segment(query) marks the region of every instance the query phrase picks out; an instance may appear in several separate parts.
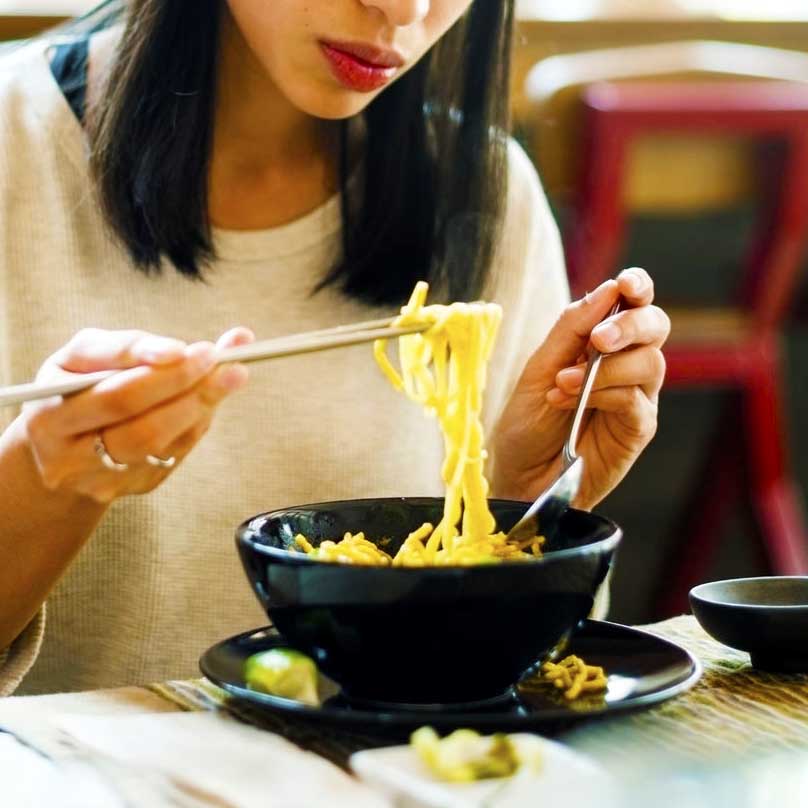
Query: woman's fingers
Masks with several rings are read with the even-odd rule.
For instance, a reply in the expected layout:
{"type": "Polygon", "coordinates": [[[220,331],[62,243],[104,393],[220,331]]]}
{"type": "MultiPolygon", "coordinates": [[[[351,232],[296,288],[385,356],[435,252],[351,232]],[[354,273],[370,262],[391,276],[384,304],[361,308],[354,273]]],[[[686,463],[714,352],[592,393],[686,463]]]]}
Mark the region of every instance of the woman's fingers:
{"type": "MultiPolygon", "coordinates": [[[[205,380],[201,389],[202,394],[210,404],[217,405],[225,395],[239,389],[245,385],[248,380],[248,371],[245,365],[238,363],[228,363],[219,367],[205,380]]],[[[255,335],[250,329],[242,327],[236,327],[224,333],[217,341],[215,346],[217,351],[236,346],[252,343],[255,339],[255,335]]]]}
{"type": "Polygon", "coordinates": [[[91,389],[45,407],[32,417],[34,422],[46,413],[49,427],[63,434],[77,434],[94,431],[127,420],[185,392],[197,384],[209,373],[215,362],[213,346],[209,343],[198,343],[188,347],[184,352],[183,360],[169,365],[152,367],[142,365],[120,372],[96,385],[91,389]]]}
{"type": "Polygon", "coordinates": [[[558,369],[572,365],[580,354],[586,350],[592,329],[604,319],[618,298],[618,283],[612,279],[600,285],[597,289],[567,306],[540,347],[534,353],[528,363],[525,373],[525,379],[529,379],[530,388],[541,389],[552,383],[552,378],[558,369]]]}
{"type": "Polygon", "coordinates": [[[199,387],[200,396],[205,403],[212,407],[217,406],[228,395],[244,387],[248,380],[248,370],[243,364],[228,364],[218,368],[206,378],[199,387]]]}
{"type": "Polygon", "coordinates": [[[117,462],[134,466],[144,462],[147,455],[162,456],[166,447],[208,413],[209,407],[203,403],[199,394],[195,392],[177,398],[150,410],[140,416],[95,432],[88,432],[82,435],[37,442],[37,457],[43,481],[49,488],[56,488],[78,478],[101,470],[101,464],[95,453],[95,441],[97,433],[101,435],[108,453],[117,462]]]}
{"type": "MultiPolygon", "coordinates": [[[[603,357],[593,385],[593,392],[614,387],[639,386],[650,400],[656,400],[664,379],[666,366],[664,356],[661,350],[653,346],[643,346],[603,357]]],[[[580,392],[585,373],[585,364],[561,370],[556,377],[556,385],[566,395],[575,396],[580,392]]]]}
{"type": "Polygon", "coordinates": [[[661,345],[667,337],[670,327],[669,319],[662,310],[651,305],[654,297],[654,285],[648,273],[639,268],[631,268],[621,272],[616,279],[607,280],[590,293],[568,305],[541,346],[529,361],[527,375],[532,380],[534,388],[540,388],[548,383],[548,370],[552,375],[560,368],[572,366],[581,352],[585,350],[590,342],[600,351],[610,353],[634,344],[650,344],[661,345]],[[623,311],[604,320],[615,303],[622,299],[623,311]]]}
{"type": "Polygon", "coordinates": [[[168,447],[166,451],[171,455],[181,458],[187,456],[208,431],[212,422],[212,413],[207,416],[200,419],[189,429],[178,437],[172,445],[168,447]]]}
{"type": "Polygon", "coordinates": [[[175,399],[153,409],[138,417],[103,430],[103,438],[108,451],[118,462],[130,464],[143,462],[147,455],[162,456],[166,448],[208,413],[209,405],[205,404],[199,394],[188,394],[175,399]]]}
{"type": "Polygon", "coordinates": [[[146,464],[145,459],[149,455],[167,458],[172,455],[179,462],[207,430],[217,406],[224,398],[244,381],[243,367],[235,366],[218,369],[211,377],[223,371],[225,382],[206,380],[191,391],[123,422],[78,436],[56,437],[37,443],[37,460],[43,480],[48,487],[56,488],[75,483],[74,487],[103,501],[112,492],[122,493],[124,487],[131,492],[133,484],[138,491],[149,490],[143,487],[143,478],[155,483],[167,473],[146,464]],[[132,469],[125,474],[110,471],[104,472],[100,481],[97,474],[103,470],[95,453],[95,439],[100,432],[107,451],[116,462],[128,464],[132,469]],[[127,477],[130,473],[139,474],[137,479],[127,477]],[[87,485],[78,482],[84,478],[90,479],[87,485]],[[235,386],[232,380],[234,375],[240,380],[235,386]],[[105,479],[110,473],[115,479],[105,479]]]}
{"type": "MultiPolygon", "coordinates": [[[[607,441],[612,445],[620,446],[622,451],[634,456],[653,439],[657,429],[657,404],[649,400],[640,388],[636,386],[607,389],[590,395],[589,408],[616,420],[608,429],[607,441]]],[[[553,390],[547,397],[548,401],[560,410],[573,410],[578,400],[573,396],[566,396],[559,390],[553,390]]]]}
{"type": "MultiPolygon", "coordinates": [[[[649,399],[639,386],[627,386],[595,392],[591,394],[588,403],[588,409],[594,409],[623,416],[626,422],[634,424],[638,435],[647,433],[652,436],[656,426],[657,404],[649,399]]],[[[556,389],[547,394],[547,400],[559,409],[568,410],[574,409],[577,403],[577,397],[564,394],[561,390],[556,389]]]]}
{"type": "Polygon", "coordinates": [[[634,345],[653,345],[659,347],[665,343],[670,331],[670,321],[668,315],[657,306],[647,305],[641,307],[624,310],[606,320],[593,329],[591,337],[592,345],[601,353],[613,353],[634,345]]]}
{"type": "Polygon", "coordinates": [[[129,368],[144,364],[162,365],[180,361],[184,355],[186,344],[179,340],[152,334],[140,330],[106,331],[100,329],[88,328],[77,332],[68,343],[56,352],[50,359],[48,365],[57,365],[64,370],[73,373],[87,373],[100,370],[129,368]]]}
{"type": "Polygon", "coordinates": [[[252,343],[255,339],[255,334],[251,329],[240,326],[228,330],[219,337],[216,343],[216,349],[220,350],[231,347],[252,343]]]}
{"type": "MultiPolygon", "coordinates": [[[[94,456],[95,436],[87,435],[75,440],[75,455],[86,459],[82,467],[65,474],[58,487],[66,488],[105,504],[123,495],[147,493],[155,488],[178,467],[193,446],[189,445],[185,451],[179,451],[174,443],[161,456],[174,458],[175,462],[170,468],[154,466],[144,462],[133,464],[124,472],[107,471],[94,456]],[[95,463],[88,459],[93,456],[95,463]]],[[[107,446],[110,455],[114,457],[114,451],[107,446]]]]}
{"type": "Polygon", "coordinates": [[[43,366],[40,378],[104,369],[120,370],[114,376],[77,395],[31,405],[26,423],[33,452],[45,485],[52,488],[67,488],[106,503],[122,495],[150,491],[171,473],[171,469],[146,462],[148,455],[182,460],[209,428],[215,409],[229,393],[243,386],[247,378],[246,368],[238,363],[216,367],[216,351],[255,340],[250,329],[234,328],[222,335],[216,344],[198,343],[188,346],[180,342],[137,331],[121,332],[86,330],[78,334],[43,366]],[[129,466],[124,470],[106,469],[95,452],[99,434],[109,455],[117,462],[129,466]]]}
{"type": "Polygon", "coordinates": [[[617,278],[618,290],[627,305],[631,307],[638,307],[650,305],[653,301],[655,292],[652,278],[644,269],[637,267],[632,267],[621,271],[617,278]]]}
{"type": "MultiPolygon", "coordinates": [[[[139,416],[105,429],[103,437],[108,450],[118,462],[131,464],[141,462],[148,455],[161,456],[171,454],[170,447],[184,435],[194,434],[194,427],[199,423],[209,424],[215,409],[229,394],[243,387],[247,380],[247,368],[240,364],[226,364],[213,370],[191,391],[152,408],[139,416]]],[[[215,346],[219,349],[253,341],[254,337],[248,329],[233,329],[221,337],[215,346]]]]}
{"type": "MultiPolygon", "coordinates": [[[[627,304],[636,307],[625,309],[596,326],[592,331],[591,340],[593,347],[604,353],[589,402],[590,408],[627,414],[632,406],[637,408],[637,415],[642,421],[649,406],[653,414],[665,373],[665,360],[661,348],[670,333],[670,320],[663,310],[651,304],[654,292],[653,283],[644,270],[634,268],[621,272],[617,280],[619,290],[627,304]]],[[[560,409],[571,409],[575,407],[585,374],[585,362],[561,369],[555,376],[555,389],[548,391],[547,402],[560,409]]]]}

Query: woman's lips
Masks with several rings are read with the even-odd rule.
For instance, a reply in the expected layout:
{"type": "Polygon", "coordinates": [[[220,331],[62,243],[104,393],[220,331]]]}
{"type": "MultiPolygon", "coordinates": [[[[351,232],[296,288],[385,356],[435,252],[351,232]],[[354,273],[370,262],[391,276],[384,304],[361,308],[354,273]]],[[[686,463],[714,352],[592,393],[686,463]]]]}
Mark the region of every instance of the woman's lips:
{"type": "Polygon", "coordinates": [[[366,44],[320,42],[321,49],[336,79],[347,88],[359,92],[371,92],[380,88],[391,81],[398,68],[404,64],[403,58],[394,51],[383,51],[366,44]]]}

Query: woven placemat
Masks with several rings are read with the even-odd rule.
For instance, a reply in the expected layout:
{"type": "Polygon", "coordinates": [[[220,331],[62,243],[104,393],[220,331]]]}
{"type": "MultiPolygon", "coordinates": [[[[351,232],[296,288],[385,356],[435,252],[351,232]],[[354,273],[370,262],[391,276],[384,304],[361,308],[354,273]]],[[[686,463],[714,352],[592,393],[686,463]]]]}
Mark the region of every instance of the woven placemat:
{"type": "Polygon", "coordinates": [[[581,726],[562,736],[565,742],[618,768],[627,760],[634,769],[642,760],[713,765],[728,760],[796,750],[808,750],[808,674],[776,674],[759,671],[751,667],[748,654],[727,647],[711,639],[692,616],[683,616],[641,628],[684,647],[700,660],[704,668],[703,676],[693,688],[678,697],[647,710],[615,717],[605,721],[581,726]]]}
{"type": "Polygon", "coordinates": [[[333,728],[322,724],[289,717],[264,710],[244,701],[230,698],[227,693],[205,679],[174,681],[153,685],[149,689],[185,710],[224,710],[241,720],[282,736],[307,751],[311,751],[344,768],[348,768],[348,759],[354,752],[364,749],[390,745],[391,739],[371,734],[366,735],[333,728]]]}
{"type": "MultiPolygon", "coordinates": [[[[717,762],[725,758],[808,748],[808,675],[781,675],[756,671],[749,666],[748,655],[723,646],[707,636],[692,616],[683,616],[641,628],[689,649],[704,665],[704,676],[690,691],[650,709],[580,724],[561,736],[565,742],[618,768],[629,762],[632,769],[645,760],[717,762]]],[[[224,709],[241,719],[281,735],[343,767],[354,750],[390,744],[390,739],[372,734],[363,735],[278,715],[229,698],[226,693],[205,679],[165,682],[149,689],[185,710],[207,710],[224,709]]]]}

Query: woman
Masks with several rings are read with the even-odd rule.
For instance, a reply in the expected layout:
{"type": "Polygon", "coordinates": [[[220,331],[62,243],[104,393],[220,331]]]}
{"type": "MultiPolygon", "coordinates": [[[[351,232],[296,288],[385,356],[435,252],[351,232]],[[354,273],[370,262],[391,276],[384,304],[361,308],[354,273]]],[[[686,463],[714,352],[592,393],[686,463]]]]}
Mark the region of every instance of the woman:
{"type": "Polygon", "coordinates": [[[36,41],[4,58],[0,72],[0,302],[0,383],[42,379],[109,368],[126,371],[70,399],[38,402],[8,416],[0,442],[0,630],[1,692],[31,693],[110,686],[194,674],[198,653],[212,642],[265,621],[246,584],[231,546],[233,526],[258,511],[299,502],[366,496],[438,494],[442,446],[434,424],[387,385],[366,346],[261,365],[248,388],[244,367],[214,367],[212,336],[219,347],[267,337],[378,317],[395,311],[419,278],[430,280],[435,299],[492,299],[504,305],[505,319],[491,370],[486,406],[493,495],[529,499],[554,476],[582,372],[580,357],[589,339],[607,353],[580,448],[586,459],[586,478],[577,505],[591,508],[619,482],[654,433],[668,320],[653,304],[653,284],[642,270],[629,270],[570,306],[557,232],[529,161],[505,136],[512,0],[207,0],[131,0],[126,15],[112,1],[98,11],[95,35],[36,41]],[[628,308],[600,325],[620,294],[628,308]]]}

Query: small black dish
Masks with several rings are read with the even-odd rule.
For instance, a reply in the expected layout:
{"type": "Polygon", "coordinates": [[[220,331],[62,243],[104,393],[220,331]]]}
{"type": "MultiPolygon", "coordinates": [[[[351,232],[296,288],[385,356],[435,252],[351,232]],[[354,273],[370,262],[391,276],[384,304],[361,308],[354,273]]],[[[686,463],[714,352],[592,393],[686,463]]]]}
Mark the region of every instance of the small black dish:
{"type": "MultiPolygon", "coordinates": [[[[551,686],[537,687],[529,676],[510,689],[508,698],[495,704],[457,711],[449,709],[431,711],[399,705],[389,705],[383,709],[364,708],[347,699],[336,683],[324,675],[320,675],[319,688],[322,704],[315,706],[250,690],[246,685],[243,674],[245,660],[251,655],[275,647],[285,647],[285,642],[273,628],[264,628],[232,637],[210,647],[199,660],[202,673],[237,701],[284,716],[309,720],[341,729],[404,737],[415,728],[428,724],[442,731],[466,726],[482,732],[505,731],[554,731],[582,719],[609,715],[647,707],[678,695],[691,687],[701,675],[701,664],[687,651],[671,642],[640,630],[608,622],[586,620],[570,640],[563,652],[579,655],[590,664],[602,666],[610,676],[606,694],[568,703],[559,697],[551,686]]],[[[489,637],[480,634],[473,651],[483,658],[488,652],[489,637]]]]}
{"type": "Polygon", "coordinates": [[[774,576],[718,581],[702,584],[692,589],[689,597],[693,613],[706,632],[723,644],[749,653],[753,667],[768,671],[790,673],[808,672],[808,576],[774,576]]]}
{"type": "MultiPolygon", "coordinates": [[[[436,705],[485,701],[502,697],[527,669],[552,651],[590,613],[597,588],[604,579],[621,536],[620,528],[602,516],[571,509],[564,514],[541,559],[510,563],[415,568],[362,566],[318,562],[295,550],[294,538],[300,532],[315,546],[325,539],[341,538],[345,532],[362,532],[393,555],[407,536],[425,522],[439,523],[444,500],[436,498],[394,498],[323,503],[280,510],[256,516],[241,525],[236,534],[238,549],[249,581],[272,622],[290,646],[314,658],[320,670],[339,683],[344,693],[360,702],[436,705]]],[[[525,503],[493,500],[490,504],[499,529],[507,531],[525,511],[525,503]]]]}

